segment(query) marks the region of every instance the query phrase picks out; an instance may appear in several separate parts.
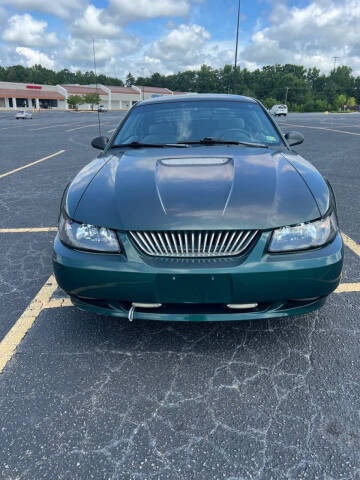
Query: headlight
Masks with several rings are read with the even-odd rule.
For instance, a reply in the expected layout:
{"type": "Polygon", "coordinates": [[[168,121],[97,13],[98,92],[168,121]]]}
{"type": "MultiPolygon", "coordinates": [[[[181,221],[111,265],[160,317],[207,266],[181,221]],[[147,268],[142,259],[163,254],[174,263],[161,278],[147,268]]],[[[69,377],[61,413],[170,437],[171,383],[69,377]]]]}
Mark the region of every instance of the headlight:
{"type": "Polygon", "coordinates": [[[92,225],[79,223],[73,221],[63,215],[60,216],[59,226],[58,230],[60,239],[64,244],[76,249],[98,252],[119,253],[120,251],[120,247],[115,232],[109,229],[102,227],[97,227],[92,225]]]}
{"type": "Polygon", "coordinates": [[[291,227],[284,227],[274,230],[269,247],[269,252],[278,252],[302,250],[321,246],[331,241],[335,236],[338,230],[335,212],[332,212],[332,214],[325,218],[314,222],[306,223],[291,227]]]}

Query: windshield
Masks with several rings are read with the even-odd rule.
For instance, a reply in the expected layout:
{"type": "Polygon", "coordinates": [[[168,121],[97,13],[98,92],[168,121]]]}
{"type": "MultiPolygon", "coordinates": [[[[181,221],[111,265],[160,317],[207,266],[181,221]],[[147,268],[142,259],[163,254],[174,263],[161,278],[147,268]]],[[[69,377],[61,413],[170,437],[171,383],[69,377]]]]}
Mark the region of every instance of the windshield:
{"type": "Polygon", "coordinates": [[[113,142],[113,146],[137,142],[155,144],[197,141],[206,138],[272,145],[282,145],[283,143],[274,127],[259,105],[255,103],[235,101],[205,100],[198,101],[168,102],[141,105],[132,110],[113,142]]]}

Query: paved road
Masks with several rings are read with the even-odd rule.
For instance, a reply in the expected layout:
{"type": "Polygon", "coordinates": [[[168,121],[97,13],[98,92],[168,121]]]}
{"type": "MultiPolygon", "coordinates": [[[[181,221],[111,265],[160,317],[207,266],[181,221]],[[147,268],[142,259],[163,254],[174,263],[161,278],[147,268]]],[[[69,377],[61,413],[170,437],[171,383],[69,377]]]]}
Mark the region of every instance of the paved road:
{"type": "MultiPolygon", "coordinates": [[[[332,295],[324,308],[313,314],[291,319],[225,324],[180,324],[137,321],[133,323],[91,315],[66,306],[59,307],[63,293],[48,285],[36,296],[51,274],[51,247],[55,231],[34,232],[31,228],[56,226],[59,201],[65,184],[97,153],[89,146],[90,139],[97,135],[97,114],[43,111],[30,121],[15,121],[12,114],[0,113],[0,229],[25,228],[22,232],[0,232],[0,341],[6,339],[11,326],[35,321],[0,375],[0,478],[5,480],[26,479],[203,480],[360,479],[360,365],[359,346],[360,292],[337,293],[332,295]],[[21,170],[1,176],[62,150],[66,151],[21,170]],[[26,308],[35,296],[38,300],[30,309],[26,308]]],[[[305,143],[296,149],[316,165],[333,184],[337,197],[342,231],[360,244],[360,115],[291,114],[278,122],[283,130],[296,129],[305,134],[305,143]]],[[[360,256],[347,247],[343,282],[354,284],[360,281],[360,256]]],[[[123,112],[109,112],[101,116],[103,133],[112,130],[123,116],[123,112]]]]}

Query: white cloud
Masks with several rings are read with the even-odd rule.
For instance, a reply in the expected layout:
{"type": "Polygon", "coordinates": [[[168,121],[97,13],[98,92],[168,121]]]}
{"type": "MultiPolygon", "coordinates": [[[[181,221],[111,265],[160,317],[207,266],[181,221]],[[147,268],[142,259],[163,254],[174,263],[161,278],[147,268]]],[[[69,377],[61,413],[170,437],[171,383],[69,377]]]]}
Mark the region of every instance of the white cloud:
{"type": "Polygon", "coordinates": [[[169,25],[166,27],[171,30],[162,38],[156,41],[145,50],[142,59],[138,61],[132,71],[141,75],[140,67],[144,65],[148,75],[156,71],[165,74],[173,73],[183,70],[198,69],[204,64],[210,65],[214,68],[221,67],[226,63],[233,63],[234,50],[233,41],[213,41],[209,32],[202,26],[195,24],[187,25],[183,24],[176,27],[169,25]]]}
{"type": "Polygon", "coordinates": [[[5,24],[5,20],[6,21],[8,17],[8,13],[7,13],[6,9],[0,6],[0,25],[1,25],[5,24]]]}
{"type": "MultiPolygon", "coordinates": [[[[65,48],[64,53],[64,57],[67,59],[77,63],[85,63],[93,61],[93,48],[92,43],[86,40],[81,39],[77,39],[71,38],[65,48]]],[[[110,59],[113,56],[119,54],[119,49],[114,42],[106,39],[104,40],[96,42],[96,60],[100,63],[110,59]]]]}
{"type": "MultiPolygon", "coordinates": [[[[103,39],[95,41],[95,53],[97,65],[101,66],[119,56],[123,57],[139,49],[140,41],[137,37],[123,34],[116,42],[108,39],[103,39]]],[[[78,38],[69,38],[63,54],[64,61],[70,61],[79,65],[83,65],[87,68],[92,68],[93,56],[93,48],[92,43],[87,40],[78,38]]]]}
{"type": "Polygon", "coordinates": [[[101,38],[115,37],[119,32],[119,26],[105,18],[104,13],[104,9],[97,8],[92,5],[88,5],[82,17],[78,18],[73,24],[71,29],[74,37],[101,38]]]}
{"type": "Polygon", "coordinates": [[[16,47],[16,53],[21,56],[25,58],[25,62],[26,66],[30,67],[36,64],[40,64],[46,68],[53,69],[55,64],[54,60],[50,58],[45,54],[37,50],[25,47],[16,47]]]}
{"type": "Polygon", "coordinates": [[[0,0],[0,4],[9,5],[14,8],[22,10],[43,12],[51,14],[62,18],[66,18],[75,12],[74,11],[85,7],[84,0],[57,0],[53,1],[41,0],[0,0]]]}
{"type": "Polygon", "coordinates": [[[120,22],[123,24],[129,23],[130,21],[147,19],[159,17],[178,16],[186,16],[189,12],[191,0],[136,0],[138,1],[130,0],[109,0],[110,13],[116,15],[120,22]]]}
{"type": "Polygon", "coordinates": [[[329,71],[333,65],[332,56],[341,56],[341,63],[349,65],[358,70],[358,66],[360,62],[360,4],[358,0],[344,0],[340,1],[328,0],[315,0],[303,7],[289,7],[283,3],[276,3],[270,17],[270,24],[267,28],[257,29],[252,37],[250,45],[240,54],[240,59],[249,64],[258,65],[280,63],[298,63],[308,67],[317,65],[321,70],[329,71]]]}
{"type": "Polygon", "coordinates": [[[15,14],[8,21],[8,26],[4,31],[2,37],[6,42],[15,43],[22,46],[46,46],[58,44],[58,41],[55,33],[46,33],[47,22],[35,20],[30,14],[19,15],[15,14]]]}
{"type": "Polygon", "coordinates": [[[210,39],[211,35],[204,27],[195,24],[189,25],[182,24],[171,30],[166,36],[159,40],[155,41],[149,49],[146,56],[145,61],[154,63],[154,60],[160,60],[165,68],[171,70],[175,68],[179,69],[184,68],[191,68],[191,66],[204,63],[204,56],[202,50],[205,42],[210,39]]]}
{"type": "MultiPolygon", "coordinates": [[[[19,54],[27,64],[42,62],[48,66],[87,69],[92,69],[93,58],[91,38],[95,38],[98,71],[113,75],[125,75],[129,70],[135,75],[149,75],[156,71],[167,74],[187,69],[198,69],[204,62],[214,68],[221,67],[226,63],[233,63],[234,47],[233,39],[214,40],[209,31],[199,24],[187,24],[185,20],[177,26],[172,17],[186,17],[190,12],[190,6],[203,0],[108,0],[107,7],[99,8],[85,0],[57,0],[53,3],[42,0],[0,0],[0,25],[3,42],[0,46],[1,63],[7,65],[19,62],[19,54]],[[164,34],[151,43],[143,46],[139,37],[126,33],[125,27],[129,22],[169,16],[164,34]],[[49,13],[62,18],[63,31],[59,33],[51,32],[46,21],[36,19],[28,13],[10,15],[1,5],[10,5],[12,9],[49,13]],[[57,36],[61,39],[61,50],[57,36]]],[[[316,66],[323,71],[329,71],[333,66],[333,56],[341,57],[338,64],[345,64],[353,67],[355,74],[360,74],[360,0],[309,0],[305,2],[296,1],[302,6],[289,6],[289,0],[269,0],[272,10],[268,18],[258,17],[251,38],[239,36],[243,43],[239,50],[240,65],[252,69],[263,65],[279,63],[297,63],[307,67],[316,66]]]]}

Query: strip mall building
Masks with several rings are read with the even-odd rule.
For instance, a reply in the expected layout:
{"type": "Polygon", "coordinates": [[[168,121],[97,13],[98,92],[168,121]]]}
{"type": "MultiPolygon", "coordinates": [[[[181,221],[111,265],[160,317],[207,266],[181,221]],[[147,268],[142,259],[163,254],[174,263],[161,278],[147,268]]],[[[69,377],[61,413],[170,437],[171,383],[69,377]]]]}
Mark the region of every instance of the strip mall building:
{"type": "MultiPolygon", "coordinates": [[[[45,85],[7,82],[0,82],[0,109],[37,109],[42,108],[61,109],[68,109],[68,104],[67,100],[70,95],[85,95],[89,93],[98,93],[100,97],[100,104],[106,106],[109,110],[128,109],[140,100],[152,98],[164,95],[168,96],[181,94],[184,92],[174,92],[165,88],[142,86],[123,87],[115,86],[95,85],[83,86],[85,85],[45,85]]],[[[91,104],[78,105],[82,109],[91,109],[91,104]]]]}

